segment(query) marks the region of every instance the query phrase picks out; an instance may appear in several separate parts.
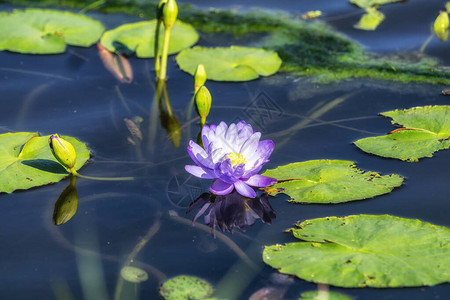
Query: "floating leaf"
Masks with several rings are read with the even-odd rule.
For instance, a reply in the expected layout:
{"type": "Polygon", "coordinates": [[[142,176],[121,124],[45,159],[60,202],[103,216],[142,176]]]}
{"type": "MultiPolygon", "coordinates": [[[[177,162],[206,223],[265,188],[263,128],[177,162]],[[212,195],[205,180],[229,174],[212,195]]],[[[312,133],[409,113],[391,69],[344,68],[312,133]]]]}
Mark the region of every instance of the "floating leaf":
{"type": "Polygon", "coordinates": [[[303,203],[338,203],[368,198],[388,193],[395,187],[401,186],[404,178],[396,174],[382,176],[375,172],[365,172],[356,168],[355,163],[350,161],[334,160],[312,160],[310,161],[293,163],[270,170],[267,170],[263,175],[277,179],[278,183],[272,187],[278,190],[271,189],[270,194],[276,194],[282,192],[290,196],[291,198],[290,202],[303,203]]]}
{"type": "MultiPolygon", "coordinates": [[[[135,52],[137,57],[144,58],[149,58],[154,57],[154,37],[157,21],[155,20],[126,24],[122,25],[112,30],[107,31],[102,37],[100,43],[109,51],[129,55],[135,52]]],[[[171,31],[169,50],[169,54],[173,54],[178,52],[195,44],[199,37],[195,29],[190,25],[181,21],[177,21],[171,31]]],[[[162,47],[163,41],[163,28],[161,28],[159,45],[162,47]]]]}
{"type": "Polygon", "coordinates": [[[103,25],[99,22],[84,15],[53,10],[28,9],[24,11],[15,10],[11,13],[3,12],[0,13],[0,50],[7,50],[15,52],[35,54],[48,54],[63,53],[66,48],[66,44],[71,45],[88,47],[95,43],[100,37],[104,30],[103,25]]]}
{"type": "Polygon", "coordinates": [[[166,300],[191,300],[204,299],[212,295],[213,291],[213,287],[207,282],[199,278],[190,276],[181,275],[176,277],[175,277],[168,280],[161,286],[160,291],[161,296],[166,300]]]}
{"type": "Polygon", "coordinates": [[[397,123],[405,127],[393,131],[389,134],[384,136],[371,137],[358,140],[354,144],[365,152],[385,157],[394,158],[409,161],[416,161],[420,158],[429,157],[436,151],[450,148],[450,106],[426,106],[400,110],[389,111],[381,114],[381,115],[392,118],[392,124],[397,123]]]}
{"type": "MultiPolygon", "coordinates": [[[[324,291],[326,292],[323,292],[324,297],[326,297],[326,299],[330,300],[352,300],[352,298],[344,294],[339,293],[335,292],[330,292],[324,291]]],[[[318,300],[325,299],[325,298],[321,297],[319,297],[319,292],[317,291],[309,291],[301,294],[299,299],[297,300],[318,300]]]]}
{"type": "Polygon", "coordinates": [[[450,281],[450,229],[417,220],[401,218],[387,215],[378,216],[368,215],[355,215],[346,217],[331,217],[308,220],[301,223],[289,230],[296,238],[306,241],[278,245],[266,246],[263,253],[264,262],[283,273],[295,275],[305,280],[320,283],[343,287],[399,287],[428,286],[450,281]]]}
{"type": "Polygon", "coordinates": [[[127,281],[135,283],[139,283],[147,280],[148,279],[148,275],[146,271],[136,267],[130,266],[126,266],[121,269],[120,274],[123,279],[127,281]]]}
{"type": "Polygon", "coordinates": [[[355,28],[365,30],[375,30],[378,26],[384,19],[385,18],[384,14],[378,11],[377,9],[373,8],[368,8],[365,13],[361,18],[358,23],[354,25],[355,28]]]}
{"type": "Polygon", "coordinates": [[[387,4],[396,2],[405,1],[403,0],[349,0],[349,2],[358,6],[362,8],[366,8],[375,6],[387,4]]]}
{"type": "MultiPolygon", "coordinates": [[[[0,143],[2,146],[0,152],[0,192],[10,193],[16,190],[23,190],[59,181],[69,174],[67,170],[56,160],[51,152],[49,145],[49,136],[41,136],[37,133],[23,132],[18,133],[8,133],[0,135],[0,143]]],[[[72,137],[63,137],[62,137],[73,145],[77,154],[77,159],[75,167],[78,171],[90,157],[90,152],[85,144],[72,137]]]]}
{"type": "Polygon", "coordinates": [[[258,48],[254,48],[234,46],[227,48],[223,47],[211,48],[197,46],[193,48],[184,50],[176,56],[176,60],[181,69],[193,76],[198,64],[203,64],[207,75],[207,79],[221,81],[246,81],[255,79],[260,76],[268,76],[277,72],[282,62],[277,53],[273,51],[269,51],[258,48]]]}

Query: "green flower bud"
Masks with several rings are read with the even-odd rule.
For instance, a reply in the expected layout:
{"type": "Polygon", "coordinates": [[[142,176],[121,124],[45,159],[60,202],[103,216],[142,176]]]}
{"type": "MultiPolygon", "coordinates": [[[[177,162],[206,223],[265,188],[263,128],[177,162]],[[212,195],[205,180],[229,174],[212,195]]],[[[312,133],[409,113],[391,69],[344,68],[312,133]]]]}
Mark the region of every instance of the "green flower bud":
{"type": "Polygon", "coordinates": [[[53,223],[56,225],[60,225],[65,223],[71,219],[75,214],[77,210],[78,203],[78,199],[77,190],[75,186],[76,176],[71,176],[71,180],[70,184],[66,187],[59,197],[55,204],[54,208],[53,217],[53,223]]]}
{"type": "Polygon", "coordinates": [[[441,41],[445,41],[448,39],[449,31],[448,33],[449,27],[449,19],[448,12],[443,12],[441,11],[439,15],[436,19],[433,26],[435,34],[436,34],[441,41]]]}
{"type": "Polygon", "coordinates": [[[73,169],[76,161],[76,153],[74,148],[72,144],[67,141],[63,139],[57,134],[50,136],[49,140],[49,144],[52,152],[54,156],[58,161],[62,165],[68,169],[73,173],[73,169]]]}
{"type": "Polygon", "coordinates": [[[207,77],[205,69],[203,65],[201,64],[199,64],[196,69],[195,71],[194,78],[194,95],[199,89],[199,88],[205,84],[207,77]]]}
{"type": "Polygon", "coordinates": [[[164,20],[163,19],[163,10],[165,5],[167,1],[168,0],[161,0],[158,5],[156,15],[156,19],[160,21],[164,20]]]}
{"type": "Polygon", "coordinates": [[[167,1],[163,7],[163,19],[164,25],[166,29],[171,29],[176,21],[178,12],[178,8],[175,0],[167,0],[167,1]]]}
{"type": "Polygon", "coordinates": [[[211,106],[211,101],[212,101],[210,92],[209,91],[205,86],[201,86],[195,95],[195,100],[196,108],[201,120],[201,124],[204,125],[206,122],[206,117],[208,116],[211,106]]]}

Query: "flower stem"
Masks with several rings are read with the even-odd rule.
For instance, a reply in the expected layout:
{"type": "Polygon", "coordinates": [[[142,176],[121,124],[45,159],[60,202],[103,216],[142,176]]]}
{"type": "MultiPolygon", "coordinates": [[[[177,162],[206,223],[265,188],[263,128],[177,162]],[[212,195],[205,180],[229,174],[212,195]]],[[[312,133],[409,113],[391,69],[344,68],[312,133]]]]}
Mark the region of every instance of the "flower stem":
{"type": "Polygon", "coordinates": [[[161,20],[157,20],[157,22],[155,32],[154,48],[155,66],[155,72],[156,76],[158,76],[160,72],[161,65],[159,49],[159,38],[161,23],[162,23],[161,20]]]}
{"type": "Polygon", "coordinates": [[[97,177],[82,175],[76,172],[77,171],[73,168],[69,170],[73,175],[74,176],[86,179],[96,180],[107,181],[123,181],[134,180],[134,177],[113,177],[115,178],[107,177],[97,177]]]}
{"type": "Polygon", "coordinates": [[[171,28],[166,28],[164,33],[163,50],[162,48],[160,71],[158,79],[160,80],[164,80],[166,79],[168,51],[169,47],[169,42],[170,38],[171,28]]]}

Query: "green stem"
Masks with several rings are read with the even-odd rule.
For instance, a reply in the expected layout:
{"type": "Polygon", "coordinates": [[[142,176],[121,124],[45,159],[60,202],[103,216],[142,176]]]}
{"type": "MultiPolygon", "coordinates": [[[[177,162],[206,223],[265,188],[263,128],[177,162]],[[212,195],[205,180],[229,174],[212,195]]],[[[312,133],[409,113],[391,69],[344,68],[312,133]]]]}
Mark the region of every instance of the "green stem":
{"type": "Polygon", "coordinates": [[[159,75],[159,80],[164,80],[166,79],[167,65],[168,52],[169,46],[169,42],[170,38],[171,28],[166,28],[164,33],[164,37],[163,46],[161,57],[161,67],[159,75]]]}
{"type": "Polygon", "coordinates": [[[155,65],[155,74],[158,78],[158,76],[160,72],[161,65],[159,49],[159,38],[161,23],[162,23],[161,20],[157,20],[157,23],[155,31],[154,49],[155,65]]]}
{"type": "Polygon", "coordinates": [[[123,181],[134,180],[134,177],[117,177],[113,178],[107,177],[94,177],[90,176],[82,175],[76,172],[76,171],[74,168],[69,171],[74,175],[72,176],[74,176],[86,179],[96,180],[109,181],[123,181]]]}

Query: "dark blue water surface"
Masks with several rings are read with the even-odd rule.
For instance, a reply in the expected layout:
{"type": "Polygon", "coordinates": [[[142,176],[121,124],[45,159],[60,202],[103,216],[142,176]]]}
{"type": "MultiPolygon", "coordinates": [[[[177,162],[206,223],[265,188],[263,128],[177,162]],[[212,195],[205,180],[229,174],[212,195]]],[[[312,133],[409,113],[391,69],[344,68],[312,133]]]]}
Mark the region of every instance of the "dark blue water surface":
{"type": "MultiPolygon", "coordinates": [[[[244,233],[225,234],[258,265],[259,271],[252,270],[220,236],[214,239],[208,229],[189,224],[193,214],[185,215],[187,206],[198,194],[207,190],[208,184],[186,175],[183,165],[192,163],[186,152],[188,141],[196,138],[199,129],[198,120],[187,119],[186,110],[192,94],[192,77],[178,69],[174,61],[169,61],[167,86],[173,110],[183,130],[180,147],[175,148],[160,124],[158,111],[152,110],[153,93],[153,61],[130,58],[135,80],[130,84],[119,84],[104,68],[95,47],[87,49],[69,47],[67,52],[61,55],[33,56],[0,52],[0,124],[2,132],[37,131],[44,135],[56,133],[73,136],[86,143],[93,152],[93,158],[79,173],[94,176],[136,176],[135,181],[107,182],[77,179],[79,201],[78,212],[68,223],[57,227],[52,224],[53,205],[69,182],[67,180],[48,186],[1,196],[0,299],[70,299],[60,296],[68,293],[75,299],[112,299],[122,265],[137,243],[152,230],[156,232],[134,260],[150,274],[150,279],[138,286],[125,283],[123,299],[157,299],[160,280],[182,274],[193,275],[206,279],[216,286],[219,294],[237,299],[247,299],[257,290],[271,284],[271,274],[277,272],[263,263],[261,257],[263,245],[295,241],[290,235],[283,232],[297,221],[320,217],[356,214],[387,214],[409,218],[416,218],[439,225],[450,226],[448,171],[450,151],[438,151],[434,157],[411,163],[371,156],[357,149],[351,142],[364,137],[383,134],[394,129],[387,118],[376,117],[378,113],[398,108],[448,104],[450,99],[439,94],[443,86],[358,80],[322,85],[313,84],[304,79],[281,74],[245,83],[207,82],[213,97],[213,104],[208,121],[212,123],[246,120],[276,145],[267,169],[293,162],[320,159],[354,160],[361,169],[406,176],[405,184],[388,195],[339,205],[296,205],[287,202],[288,197],[281,195],[270,200],[278,216],[270,226],[259,221],[244,233]],[[142,116],[143,143],[138,147],[127,142],[129,133],[123,119],[142,116]],[[319,107],[336,102],[332,108],[314,119],[309,118],[319,107]],[[268,111],[261,103],[271,106],[268,111]]],[[[221,1],[218,6],[232,7],[238,4],[245,9],[254,6],[300,13],[314,9],[322,9],[332,25],[374,52],[417,51],[430,34],[429,27],[444,1],[411,1],[381,7],[387,18],[375,32],[357,31],[351,27],[359,19],[358,9],[343,1],[280,1],[274,2],[247,1],[244,6],[237,1],[221,1]]],[[[450,285],[443,284],[434,287],[395,289],[355,289],[329,288],[360,299],[450,299],[450,285]]],[[[444,64],[449,62],[448,45],[433,38],[425,53],[438,56],[444,64]]],[[[295,300],[301,292],[317,289],[317,285],[296,279],[284,297],[295,300]]],[[[131,17],[93,14],[109,28],[138,19],[131,17]]],[[[204,6],[204,1],[184,1],[204,6]]],[[[3,11],[11,7],[0,6],[3,11]]]]}

